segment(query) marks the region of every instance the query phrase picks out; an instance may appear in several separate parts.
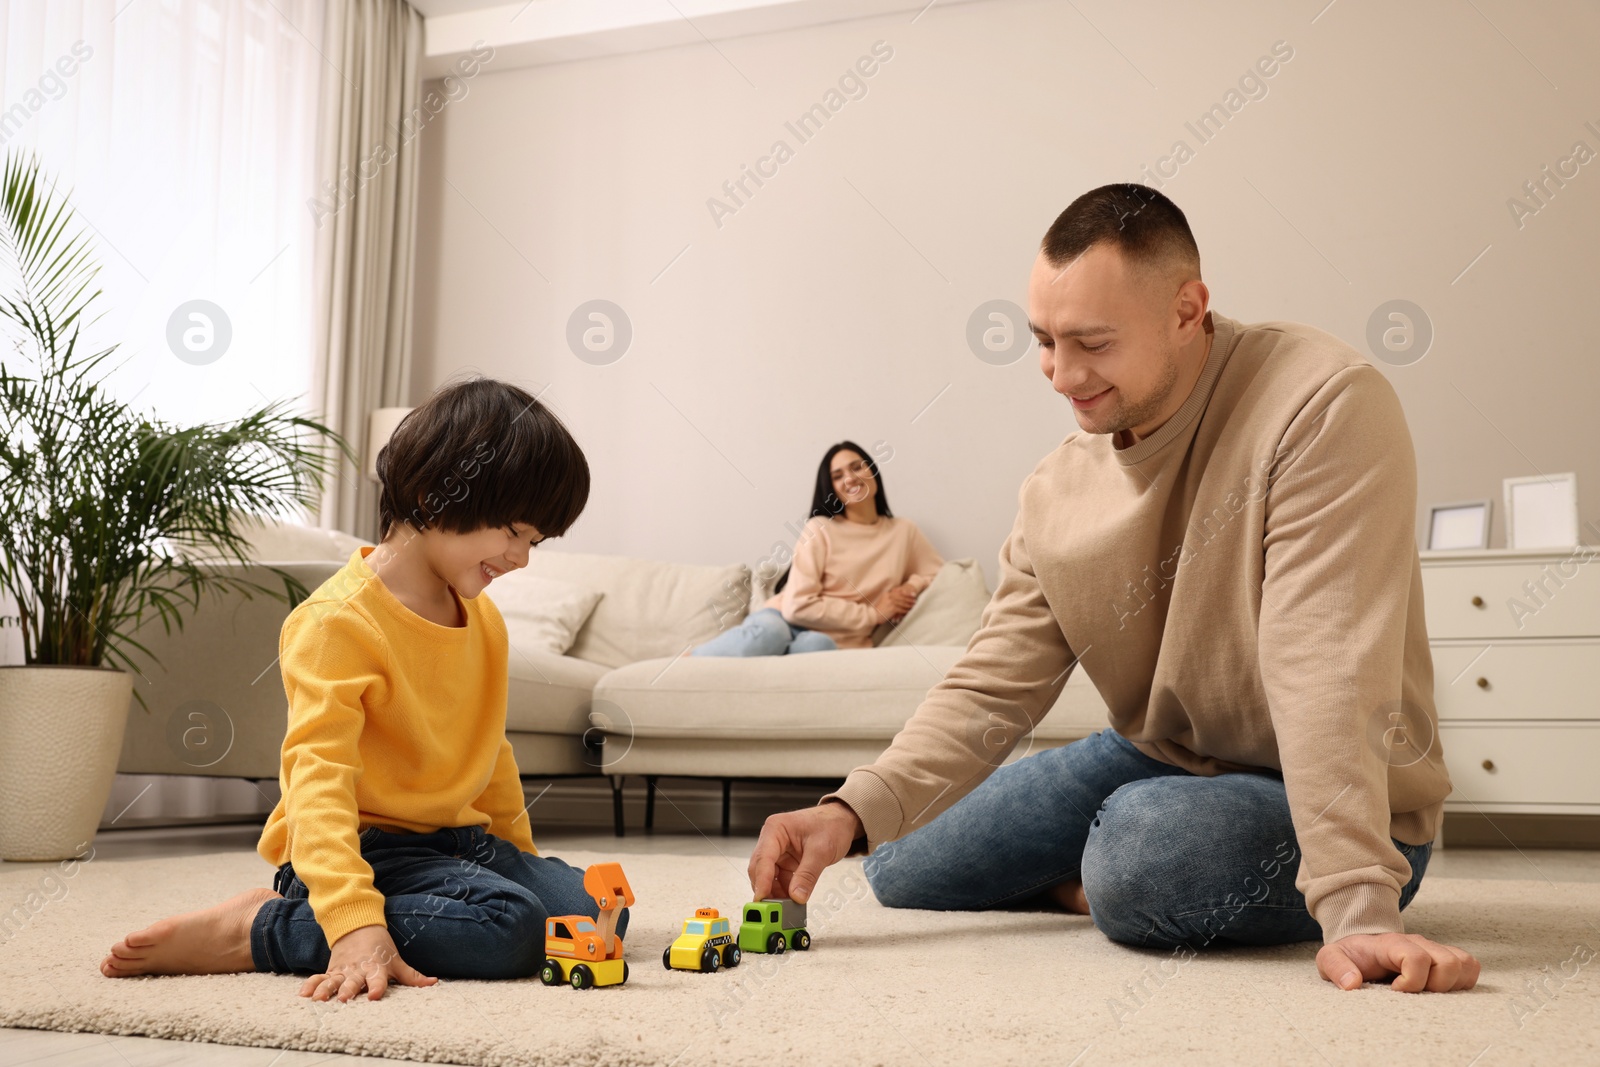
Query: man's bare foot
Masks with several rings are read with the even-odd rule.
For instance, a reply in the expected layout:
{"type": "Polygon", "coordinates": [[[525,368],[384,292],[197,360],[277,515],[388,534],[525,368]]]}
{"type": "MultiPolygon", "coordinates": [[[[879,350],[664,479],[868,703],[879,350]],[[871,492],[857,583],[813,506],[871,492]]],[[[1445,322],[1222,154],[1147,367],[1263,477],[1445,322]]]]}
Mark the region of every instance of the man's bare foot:
{"type": "Polygon", "coordinates": [[[1049,891],[1050,898],[1067,911],[1083,915],[1090,915],[1090,910],[1081,880],[1075,879],[1055,885],[1049,891]]]}
{"type": "Polygon", "coordinates": [[[261,888],[244,892],[210,908],[163,919],[118,941],[100,965],[101,973],[110,978],[152,974],[216,974],[255,970],[250,941],[251,923],[264,902],[282,895],[269,889],[261,888]]]}

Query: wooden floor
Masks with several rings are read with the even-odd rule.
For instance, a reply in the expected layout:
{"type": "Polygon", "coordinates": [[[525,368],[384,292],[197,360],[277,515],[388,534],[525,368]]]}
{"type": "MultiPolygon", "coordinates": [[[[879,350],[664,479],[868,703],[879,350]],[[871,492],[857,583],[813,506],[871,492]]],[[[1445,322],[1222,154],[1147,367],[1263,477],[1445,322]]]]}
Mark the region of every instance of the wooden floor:
{"type": "MultiPolygon", "coordinates": [[[[359,1064],[365,1067],[413,1062],[344,1055],[202,1044],[135,1037],[0,1029],[0,1066],[39,1065],[50,1067],[160,1067],[171,1065],[219,1067],[307,1067],[314,1065],[359,1064]]],[[[1579,851],[1445,848],[1433,854],[1426,878],[1547,879],[1554,881],[1600,882],[1600,851],[1579,851]]],[[[96,839],[97,863],[233,850],[253,851],[260,829],[257,825],[103,831],[96,839]]],[[[742,863],[754,846],[754,837],[726,837],[696,833],[633,834],[620,840],[608,834],[544,832],[540,837],[541,851],[606,851],[619,856],[652,852],[734,857],[742,863]]]]}

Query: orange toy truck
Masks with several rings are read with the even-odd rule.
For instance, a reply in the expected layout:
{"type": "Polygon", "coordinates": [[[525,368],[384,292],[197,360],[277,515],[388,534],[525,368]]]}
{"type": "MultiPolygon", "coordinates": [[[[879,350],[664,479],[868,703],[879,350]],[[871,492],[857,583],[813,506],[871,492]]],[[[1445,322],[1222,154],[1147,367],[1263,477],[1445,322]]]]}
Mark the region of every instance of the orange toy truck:
{"type": "Polygon", "coordinates": [[[581,914],[548,918],[545,934],[545,962],[539,978],[547,987],[566,982],[576,989],[623,984],[628,976],[623,941],[615,932],[621,909],[633,905],[635,897],[620,865],[616,863],[593,864],[585,870],[583,885],[598,905],[598,921],[581,914]]]}

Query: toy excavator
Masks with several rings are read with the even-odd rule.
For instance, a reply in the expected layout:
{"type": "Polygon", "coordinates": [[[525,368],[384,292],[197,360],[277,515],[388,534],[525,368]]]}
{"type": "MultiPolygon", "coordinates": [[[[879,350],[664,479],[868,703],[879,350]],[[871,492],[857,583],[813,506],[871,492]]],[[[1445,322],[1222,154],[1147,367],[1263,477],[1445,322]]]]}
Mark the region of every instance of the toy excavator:
{"type": "Polygon", "coordinates": [[[593,864],[585,870],[583,885],[598,905],[598,921],[583,915],[552,917],[547,920],[545,935],[545,962],[539,978],[547,986],[568,982],[575,990],[623,984],[628,976],[623,941],[615,932],[622,908],[631,906],[636,899],[619,863],[593,864]]]}

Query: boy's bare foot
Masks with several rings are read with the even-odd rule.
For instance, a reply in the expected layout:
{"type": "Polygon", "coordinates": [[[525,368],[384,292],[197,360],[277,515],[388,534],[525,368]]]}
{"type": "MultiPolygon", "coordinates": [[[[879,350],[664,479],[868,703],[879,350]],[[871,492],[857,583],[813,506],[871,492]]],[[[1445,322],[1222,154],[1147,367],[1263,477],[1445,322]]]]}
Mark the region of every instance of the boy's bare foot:
{"type": "Polygon", "coordinates": [[[215,974],[255,970],[249,937],[252,921],[264,902],[282,895],[269,889],[260,888],[243,892],[211,908],[165,918],[118,941],[100,965],[101,973],[110,978],[151,974],[215,974]]]}

